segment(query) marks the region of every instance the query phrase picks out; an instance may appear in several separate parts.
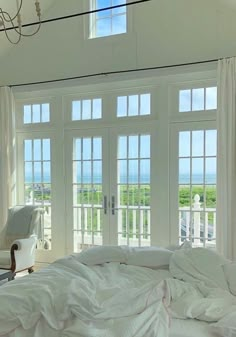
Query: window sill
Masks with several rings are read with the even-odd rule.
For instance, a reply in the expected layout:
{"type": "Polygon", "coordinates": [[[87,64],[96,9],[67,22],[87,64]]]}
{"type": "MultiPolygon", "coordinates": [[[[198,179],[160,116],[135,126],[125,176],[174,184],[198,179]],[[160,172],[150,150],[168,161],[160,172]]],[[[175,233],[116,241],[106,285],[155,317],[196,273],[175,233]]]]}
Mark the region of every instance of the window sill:
{"type": "Polygon", "coordinates": [[[135,38],[136,35],[132,32],[126,32],[128,33],[124,33],[113,35],[98,37],[91,37],[87,38],[84,42],[89,44],[100,45],[98,46],[105,45],[111,45],[115,43],[116,44],[121,42],[125,42],[135,38]]]}

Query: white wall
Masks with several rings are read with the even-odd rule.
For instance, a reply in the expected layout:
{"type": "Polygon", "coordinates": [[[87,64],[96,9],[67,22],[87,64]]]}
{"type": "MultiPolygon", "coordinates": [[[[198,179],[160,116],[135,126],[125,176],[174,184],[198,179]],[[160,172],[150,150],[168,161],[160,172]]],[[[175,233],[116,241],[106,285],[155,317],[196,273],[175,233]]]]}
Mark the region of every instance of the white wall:
{"type": "MultiPolygon", "coordinates": [[[[56,79],[110,71],[160,66],[171,64],[185,63],[236,55],[236,41],[235,37],[236,27],[236,5],[230,0],[153,0],[149,2],[129,7],[131,18],[131,29],[130,34],[105,38],[89,40],[85,37],[86,33],[84,29],[89,16],[51,23],[44,24],[39,34],[32,38],[23,40],[21,44],[13,47],[4,55],[0,59],[0,85],[6,85],[56,79]]],[[[47,17],[51,17],[84,11],[90,0],[56,0],[54,9],[47,13],[47,17]],[[66,10],[62,7],[66,2],[66,10]]]]}

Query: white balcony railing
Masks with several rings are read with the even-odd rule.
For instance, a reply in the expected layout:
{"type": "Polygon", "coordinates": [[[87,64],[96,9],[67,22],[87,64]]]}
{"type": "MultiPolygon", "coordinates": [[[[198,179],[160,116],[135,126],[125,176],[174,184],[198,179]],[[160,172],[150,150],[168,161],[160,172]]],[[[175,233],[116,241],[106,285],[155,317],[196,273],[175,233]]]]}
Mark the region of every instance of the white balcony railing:
{"type": "MultiPolygon", "coordinates": [[[[186,240],[190,240],[194,246],[215,246],[216,230],[216,208],[209,208],[201,207],[200,197],[197,193],[194,197],[194,202],[191,206],[179,207],[179,218],[178,222],[179,226],[179,239],[180,243],[186,240]]],[[[149,206],[137,207],[139,206],[121,206],[116,209],[118,221],[118,244],[124,245],[128,244],[132,246],[146,245],[150,245],[151,223],[151,211],[149,206]]],[[[91,205],[87,204],[82,207],[74,208],[74,225],[74,248],[78,245],[79,242],[85,245],[102,245],[102,232],[101,228],[102,210],[101,205],[91,205]],[[96,211],[97,222],[91,231],[91,215],[92,209],[96,211]]]]}
{"type": "Polygon", "coordinates": [[[214,246],[216,237],[216,208],[209,208],[201,207],[200,197],[197,193],[194,197],[194,202],[192,206],[183,207],[179,208],[179,237],[181,242],[186,239],[191,241],[194,246],[214,246]]]}

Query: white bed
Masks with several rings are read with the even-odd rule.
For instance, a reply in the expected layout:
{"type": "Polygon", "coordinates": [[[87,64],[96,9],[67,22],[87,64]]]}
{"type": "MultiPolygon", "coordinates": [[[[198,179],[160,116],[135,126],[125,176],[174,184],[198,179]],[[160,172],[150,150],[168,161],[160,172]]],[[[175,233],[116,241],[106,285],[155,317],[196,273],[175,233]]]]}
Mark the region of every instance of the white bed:
{"type": "Polygon", "coordinates": [[[213,330],[212,332],[211,328],[207,322],[200,321],[193,319],[182,320],[178,319],[173,319],[171,323],[171,329],[170,327],[169,337],[216,337],[220,334],[216,334],[213,330]]]}
{"type": "Polygon", "coordinates": [[[216,254],[203,249],[184,249],[173,252],[160,248],[98,247],[59,260],[48,267],[32,274],[7,283],[0,287],[0,336],[9,337],[149,337],[212,337],[220,336],[233,337],[236,330],[235,323],[229,323],[236,321],[236,299],[228,285],[234,290],[235,273],[230,273],[235,267],[231,263],[229,269],[228,262],[216,254]],[[233,282],[230,283],[225,274],[233,276],[233,282]],[[227,269],[223,267],[226,263],[227,269]]]}

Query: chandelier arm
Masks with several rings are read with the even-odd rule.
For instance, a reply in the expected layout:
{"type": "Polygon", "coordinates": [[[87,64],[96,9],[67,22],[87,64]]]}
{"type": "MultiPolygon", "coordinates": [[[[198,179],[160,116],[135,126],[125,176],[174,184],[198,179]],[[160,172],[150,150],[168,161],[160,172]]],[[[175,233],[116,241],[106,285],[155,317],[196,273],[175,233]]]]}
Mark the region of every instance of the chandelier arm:
{"type": "Polygon", "coordinates": [[[6,11],[1,11],[0,14],[0,18],[2,18],[2,24],[4,27],[4,31],[7,31],[9,27],[6,27],[5,21],[6,22],[11,23],[12,27],[10,28],[13,29],[17,34],[21,35],[21,31],[22,27],[21,25],[17,26],[15,26],[15,25],[12,18],[10,17],[9,13],[5,12],[6,11]],[[3,13],[4,13],[8,16],[9,20],[5,20],[4,17],[3,13]]]}
{"type": "MultiPolygon", "coordinates": [[[[34,32],[25,34],[26,33],[22,33],[22,27],[20,19],[18,20],[19,26],[18,24],[20,35],[24,37],[30,37],[35,35],[36,34],[37,34],[41,27],[41,13],[40,4],[38,0],[36,0],[35,3],[36,9],[36,13],[38,17],[38,26],[36,30],[34,32]]],[[[22,5],[22,1],[24,0],[21,0],[21,4],[20,9],[22,5]]],[[[20,13],[19,16],[17,17],[20,17],[20,13]]]]}
{"type": "Polygon", "coordinates": [[[0,17],[1,25],[5,28],[3,29],[5,34],[5,35],[10,43],[14,44],[18,44],[20,41],[22,36],[23,37],[30,37],[36,34],[37,34],[40,29],[41,25],[41,14],[39,2],[36,0],[35,4],[36,6],[36,11],[39,21],[37,29],[32,33],[26,34],[22,33],[22,28],[20,11],[21,11],[23,0],[20,0],[20,4],[17,11],[16,15],[12,18],[9,13],[5,11],[3,11],[1,7],[0,10],[0,17]],[[18,36],[17,40],[15,40],[15,41],[11,39],[9,34],[8,33],[9,27],[6,26],[6,23],[11,25],[11,29],[13,29],[18,36]],[[16,18],[19,26],[15,26],[14,21],[16,18]]]}
{"type": "MultiPolygon", "coordinates": [[[[11,44],[18,44],[20,42],[21,38],[21,34],[14,28],[14,29],[17,33],[18,35],[18,39],[15,41],[14,41],[9,37],[8,32],[6,29],[6,26],[4,20],[2,20],[2,24],[4,27],[4,32],[7,39],[11,44]]],[[[0,18],[2,17],[0,13],[0,18]]],[[[12,21],[11,23],[13,25],[14,25],[12,21]]]]}
{"type": "Polygon", "coordinates": [[[39,29],[40,31],[41,26],[41,22],[40,20],[37,28],[36,31],[32,32],[34,33],[25,34],[21,32],[21,34],[20,35],[24,37],[28,37],[33,36],[37,33],[38,33],[39,29]]]}
{"type": "Polygon", "coordinates": [[[20,0],[20,4],[16,14],[15,15],[15,16],[11,18],[11,17],[8,12],[3,11],[1,7],[0,11],[1,13],[3,18],[6,22],[10,22],[16,19],[18,15],[19,15],[22,8],[23,2],[23,0],[20,0]],[[7,15],[9,19],[8,20],[5,16],[5,14],[7,15]]]}

